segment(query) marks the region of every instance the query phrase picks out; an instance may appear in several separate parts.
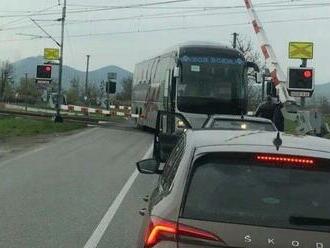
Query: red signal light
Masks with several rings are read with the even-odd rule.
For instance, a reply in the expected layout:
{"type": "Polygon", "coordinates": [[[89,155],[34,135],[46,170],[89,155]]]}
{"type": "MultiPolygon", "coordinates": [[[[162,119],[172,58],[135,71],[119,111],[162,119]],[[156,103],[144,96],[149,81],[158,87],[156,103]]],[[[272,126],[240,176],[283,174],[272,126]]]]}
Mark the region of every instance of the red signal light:
{"type": "Polygon", "coordinates": [[[310,165],[314,165],[315,163],[314,159],[302,157],[296,156],[287,156],[269,155],[257,155],[257,160],[267,162],[274,162],[286,164],[291,164],[310,165]]]}
{"type": "Polygon", "coordinates": [[[45,66],[44,69],[44,71],[49,72],[51,71],[51,67],[49,66],[45,66]]]}
{"type": "Polygon", "coordinates": [[[311,78],[312,76],[312,71],[310,70],[305,70],[303,73],[304,78],[311,78]]]}
{"type": "Polygon", "coordinates": [[[208,240],[223,242],[219,237],[207,231],[192,227],[182,224],[166,220],[156,217],[151,217],[149,228],[145,241],[145,247],[154,247],[155,245],[163,240],[170,240],[177,241],[177,238],[181,236],[197,238],[201,239],[208,240]]]}
{"type": "Polygon", "coordinates": [[[51,80],[52,74],[51,76],[52,72],[52,66],[50,65],[38,65],[37,68],[36,78],[39,79],[47,80],[51,80]]]}

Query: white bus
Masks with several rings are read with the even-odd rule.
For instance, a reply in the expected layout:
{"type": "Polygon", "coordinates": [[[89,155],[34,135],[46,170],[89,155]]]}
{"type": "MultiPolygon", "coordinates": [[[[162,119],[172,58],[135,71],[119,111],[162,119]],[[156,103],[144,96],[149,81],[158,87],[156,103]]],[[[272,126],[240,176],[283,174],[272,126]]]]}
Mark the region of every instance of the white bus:
{"type": "Polygon", "coordinates": [[[161,55],[137,64],[135,68],[133,79],[132,106],[132,113],[137,119],[136,121],[138,126],[155,128],[158,109],[159,110],[182,113],[195,129],[200,127],[210,114],[228,114],[237,115],[246,114],[247,110],[247,89],[248,79],[247,72],[249,67],[253,67],[257,72],[258,68],[257,65],[246,61],[244,57],[238,50],[221,45],[205,44],[189,44],[178,46],[161,55]]]}

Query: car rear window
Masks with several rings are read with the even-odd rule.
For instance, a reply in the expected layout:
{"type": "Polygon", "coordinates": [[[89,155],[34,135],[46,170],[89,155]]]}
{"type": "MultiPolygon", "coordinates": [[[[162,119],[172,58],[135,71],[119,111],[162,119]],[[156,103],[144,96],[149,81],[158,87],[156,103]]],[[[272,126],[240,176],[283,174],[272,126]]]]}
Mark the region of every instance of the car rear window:
{"type": "Polygon", "coordinates": [[[225,120],[215,119],[212,125],[212,128],[215,128],[223,130],[252,130],[271,131],[275,131],[275,130],[274,126],[270,123],[254,122],[245,121],[237,120],[225,120]]]}
{"type": "Polygon", "coordinates": [[[313,165],[301,165],[283,162],[279,164],[269,162],[265,163],[260,161],[253,154],[234,154],[212,153],[203,156],[195,161],[188,185],[187,192],[182,214],[183,218],[202,220],[216,222],[222,222],[282,228],[289,228],[330,232],[330,197],[328,197],[330,190],[330,180],[329,161],[317,159],[313,165]]]}

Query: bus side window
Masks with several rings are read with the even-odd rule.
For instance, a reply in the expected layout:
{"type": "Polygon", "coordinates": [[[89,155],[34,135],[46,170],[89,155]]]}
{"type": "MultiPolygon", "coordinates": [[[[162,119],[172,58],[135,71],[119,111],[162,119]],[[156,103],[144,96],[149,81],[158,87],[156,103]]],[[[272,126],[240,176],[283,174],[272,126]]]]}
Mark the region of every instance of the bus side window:
{"type": "Polygon", "coordinates": [[[166,115],[162,115],[162,119],[160,123],[160,129],[161,133],[167,133],[167,117],[166,115]]]}
{"type": "Polygon", "coordinates": [[[171,75],[171,71],[169,70],[166,71],[167,76],[165,81],[164,96],[164,97],[168,97],[169,86],[170,84],[171,75]]]}

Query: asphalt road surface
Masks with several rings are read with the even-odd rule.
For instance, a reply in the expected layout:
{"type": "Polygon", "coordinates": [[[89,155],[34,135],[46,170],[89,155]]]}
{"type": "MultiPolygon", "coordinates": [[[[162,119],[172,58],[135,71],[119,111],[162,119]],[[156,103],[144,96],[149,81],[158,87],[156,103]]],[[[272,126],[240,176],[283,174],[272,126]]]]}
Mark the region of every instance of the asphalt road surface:
{"type": "Polygon", "coordinates": [[[54,143],[44,145],[33,150],[10,159],[0,162],[0,247],[43,247],[83,247],[87,248],[96,247],[113,247],[117,248],[135,247],[139,228],[142,220],[137,211],[146,205],[141,198],[146,194],[150,192],[156,178],[152,176],[138,175],[135,166],[135,162],[151,154],[152,134],[126,128],[92,128],[75,135],[56,140],[54,143]]]}

